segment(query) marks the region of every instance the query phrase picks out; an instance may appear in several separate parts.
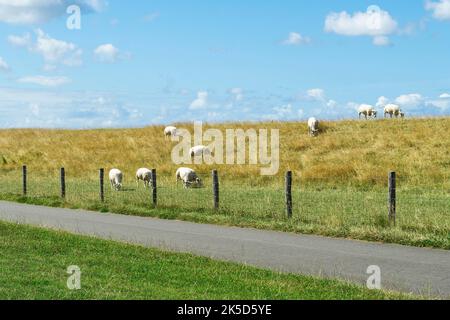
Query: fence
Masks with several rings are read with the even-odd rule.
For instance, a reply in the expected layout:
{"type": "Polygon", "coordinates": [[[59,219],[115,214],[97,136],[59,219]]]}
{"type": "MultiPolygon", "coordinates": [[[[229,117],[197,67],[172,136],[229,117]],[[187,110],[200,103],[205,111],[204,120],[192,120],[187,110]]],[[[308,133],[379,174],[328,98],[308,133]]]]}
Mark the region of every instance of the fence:
{"type": "Polygon", "coordinates": [[[200,175],[206,184],[204,189],[183,189],[180,185],[175,185],[175,176],[158,174],[156,170],[152,170],[152,181],[150,189],[145,189],[142,184],[138,186],[129,178],[121,192],[110,189],[104,169],[100,169],[96,177],[74,178],[63,168],[50,175],[43,176],[24,166],[20,177],[17,173],[11,173],[0,183],[0,195],[18,195],[50,201],[64,201],[78,207],[90,209],[100,209],[104,206],[119,213],[145,213],[156,207],[164,210],[168,216],[204,214],[217,212],[231,219],[259,221],[263,223],[276,223],[285,220],[306,225],[325,225],[332,228],[367,226],[383,227],[394,226],[400,219],[403,229],[448,232],[450,228],[450,194],[445,191],[438,193],[399,191],[397,177],[393,171],[385,180],[387,187],[384,191],[367,191],[354,189],[324,188],[318,182],[315,187],[307,188],[301,185],[301,179],[288,171],[284,178],[277,177],[271,178],[281,181],[265,186],[257,186],[245,185],[227,177],[221,177],[218,171],[214,170],[211,175],[200,175]]]}

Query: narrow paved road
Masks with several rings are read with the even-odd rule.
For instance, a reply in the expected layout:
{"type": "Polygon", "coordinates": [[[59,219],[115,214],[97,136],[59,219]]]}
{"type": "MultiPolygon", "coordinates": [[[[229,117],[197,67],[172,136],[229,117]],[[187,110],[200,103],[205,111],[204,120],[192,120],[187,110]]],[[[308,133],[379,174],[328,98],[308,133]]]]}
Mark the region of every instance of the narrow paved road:
{"type": "Polygon", "coordinates": [[[375,265],[381,268],[383,288],[416,293],[433,295],[450,298],[450,251],[415,248],[411,247],[354,241],[348,240],[290,234],[276,232],[198,224],[176,221],[171,221],[64,209],[33,206],[4,202],[0,202],[0,220],[38,226],[91,236],[180,252],[187,252],[216,259],[242,263],[284,272],[339,278],[365,285],[369,276],[366,272],[369,266],[375,265]]]}

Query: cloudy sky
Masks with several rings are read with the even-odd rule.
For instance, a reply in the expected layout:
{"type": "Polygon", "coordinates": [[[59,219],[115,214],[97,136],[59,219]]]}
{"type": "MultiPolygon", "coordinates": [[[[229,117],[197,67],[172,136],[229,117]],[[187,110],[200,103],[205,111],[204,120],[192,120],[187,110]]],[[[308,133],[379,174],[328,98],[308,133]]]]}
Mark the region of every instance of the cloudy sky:
{"type": "Polygon", "coordinates": [[[450,115],[450,0],[417,0],[377,1],[343,0],[338,1],[260,0],[187,1],[181,0],[124,1],[118,0],[0,0],[0,128],[23,127],[73,128],[138,126],[198,120],[214,122],[233,120],[302,120],[311,116],[327,119],[355,118],[357,108],[362,104],[372,105],[381,110],[386,103],[398,103],[409,116],[450,115]],[[70,15],[76,12],[77,5],[81,13],[81,29],[73,28],[77,21],[70,15]]]}

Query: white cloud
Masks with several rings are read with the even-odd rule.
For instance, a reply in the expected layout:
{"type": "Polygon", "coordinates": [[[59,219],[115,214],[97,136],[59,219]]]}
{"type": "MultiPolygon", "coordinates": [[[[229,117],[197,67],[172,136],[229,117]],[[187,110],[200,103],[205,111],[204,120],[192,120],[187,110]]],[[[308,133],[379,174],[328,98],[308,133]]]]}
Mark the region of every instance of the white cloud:
{"type": "Polygon", "coordinates": [[[57,77],[37,76],[27,76],[29,77],[25,77],[18,79],[18,82],[23,83],[35,84],[38,85],[48,87],[57,87],[71,82],[70,78],[64,77],[57,77]]]}
{"type": "Polygon", "coordinates": [[[244,97],[243,90],[244,89],[238,88],[234,88],[230,90],[230,92],[233,96],[235,101],[238,102],[242,101],[244,97]]]}
{"type": "Polygon", "coordinates": [[[345,11],[338,13],[333,12],[326,17],[325,24],[325,31],[328,32],[346,36],[369,36],[374,37],[374,45],[388,45],[390,42],[387,36],[393,33],[397,30],[398,23],[394,20],[388,12],[383,10],[376,6],[370,6],[366,12],[357,12],[352,15],[345,11]]]}
{"type": "Polygon", "coordinates": [[[3,22],[11,24],[39,24],[47,22],[53,19],[66,14],[66,8],[70,5],[74,4],[79,5],[84,13],[99,12],[106,4],[106,0],[0,0],[0,22],[3,22]]]}
{"type": "Polygon", "coordinates": [[[389,38],[385,36],[377,36],[373,38],[373,44],[377,46],[387,46],[391,45],[391,42],[389,38]]]}
{"type": "MultiPolygon", "coordinates": [[[[410,94],[405,94],[400,96],[393,100],[393,103],[399,105],[403,109],[408,112],[408,114],[417,116],[418,115],[442,115],[450,109],[450,94],[445,93],[434,99],[426,97],[418,93],[414,93],[410,94]]],[[[391,103],[390,99],[383,96],[378,99],[376,106],[383,109],[385,105],[391,103]]]]}
{"type": "Polygon", "coordinates": [[[31,35],[28,33],[27,33],[22,36],[18,36],[12,35],[8,36],[8,42],[17,47],[27,47],[31,46],[32,41],[31,39],[31,35]]]}
{"type": "Polygon", "coordinates": [[[142,116],[145,108],[140,109],[131,103],[126,103],[122,101],[124,97],[112,92],[74,92],[42,88],[32,89],[13,89],[0,87],[0,121],[0,128],[24,128],[93,128],[116,127],[143,126],[148,124],[155,110],[148,112],[147,117],[142,116]],[[104,99],[98,100],[99,96],[104,99]]]}
{"type": "Polygon", "coordinates": [[[325,101],[326,99],[325,91],[324,90],[319,88],[314,88],[316,89],[311,89],[307,91],[307,97],[314,100],[321,101],[325,101]]]}
{"type": "Polygon", "coordinates": [[[438,99],[440,100],[435,100],[427,101],[425,105],[435,107],[443,111],[450,109],[450,100],[448,99],[438,99]]]}
{"type": "Polygon", "coordinates": [[[335,108],[338,106],[338,102],[332,99],[328,98],[325,92],[325,90],[319,88],[315,88],[307,91],[306,96],[307,100],[312,100],[312,101],[320,103],[321,106],[331,108],[335,108]]]}
{"type": "Polygon", "coordinates": [[[348,102],[347,104],[347,108],[357,111],[359,108],[361,104],[359,104],[355,102],[348,102]]]}
{"type": "Polygon", "coordinates": [[[153,12],[148,14],[144,17],[144,21],[147,22],[152,22],[159,18],[160,14],[159,12],[153,12]]]}
{"type": "Polygon", "coordinates": [[[191,103],[190,108],[191,110],[195,110],[204,108],[207,106],[208,102],[208,96],[209,96],[208,92],[204,91],[200,91],[197,95],[197,99],[196,99],[191,103]]]}
{"type": "Polygon", "coordinates": [[[438,0],[438,2],[427,0],[425,6],[426,10],[431,11],[434,18],[438,20],[450,20],[450,0],[438,0]]]}
{"type": "Polygon", "coordinates": [[[40,108],[39,104],[33,103],[31,103],[29,107],[30,111],[30,112],[33,116],[38,117],[40,114],[40,108]]]}
{"type": "Polygon", "coordinates": [[[22,36],[9,35],[8,40],[12,45],[19,47],[27,48],[30,52],[38,54],[43,57],[45,63],[44,70],[52,70],[56,68],[56,66],[61,64],[67,66],[73,67],[82,65],[82,50],[72,43],[52,38],[40,29],[36,29],[36,40],[34,43],[29,33],[22,36]]]}
{"type": "Polygon", "coordinates": [[[415,93],[411,94],[402,95],[397,98],[396,98],[395,102],[399,105],[406,108],[416,108],[420,106],[424,101],[424,99],[421,94],[415,93]]]}
{"type": "Polygon", "coordinates": [[[291,104],[285,104],[287,105],[278,106],[271,109],[272,112],[268,114],[262,115],[261,118],[262,120],[279,121],[292,120],[296,120],[300,118],[303,118],[304,114],[304,110],[302,109],[295,110],[294,106],[291,104]]]}
{"type": "Polygon", "coordinates": [[[95,50],[94,53],[97,59],[102,62],[112,63],[116,62],[119,58],[119,55],[120,51],[116,47],[111,44],[106,44],[98,46],[95,50]]]}
{"type": "Polygon", "coordinates": [[[68,66],[78,66],[82,64],[81,55],[82,57],[82,50],[78,48],[75,44],[52,38],[41,30],[37,30],[37,41],[33,50],[42,55],[47,64],[53,65],[61,63],[68,66]]]}
{"type": "Polygon", "coordinates": [[[2,72],[9,71],[10,69],[10,68],[8,64],[6,62],[1,56],[0,58],[0,71],[4,71],[2,72]]]}
{"type": "Polygon", "coordinates": [[[339,104],[334,100],[329,100],[327,103],[327,107],[334,108],[339,104]]]}
{"type": "Polygon", "coordinates": [[[284,42],[283,40],[283,44],[288,45],[296,45],[307,44],[311,43],[311,39],[308,37],[303,36],[299,33],[295,32],[291,32],[288,37],[284,42]]]}
{"type": "Polygon", "coordinates": [[[439,99],[431,100],[432,101],[427,101],[426,105],[435,107],[443,111],[450,109],[450,94],[446,93],[444,93],[439,96],[439,99]]]}
{"type": "Polygon", "coordinates": [[[386,98],[388,97],[382,96],[378,98],[376,105],[376,107],[383,108],[388,104],[390,103],[390,99],[386,98]]]}

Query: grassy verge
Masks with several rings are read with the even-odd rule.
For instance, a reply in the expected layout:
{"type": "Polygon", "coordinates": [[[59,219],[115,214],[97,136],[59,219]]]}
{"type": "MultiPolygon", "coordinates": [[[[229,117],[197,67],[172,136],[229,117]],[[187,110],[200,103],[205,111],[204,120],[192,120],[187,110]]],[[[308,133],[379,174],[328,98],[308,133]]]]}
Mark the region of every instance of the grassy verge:
{"type": "Polygon", "coordinates": [[[301,276],[281,274],[242,265],[221,262],[185,254],[169,253],[151,249],[62,233],[0,222],[0,299],[404,299],[413,297],[405,295],[380,291],[370,291],[361,287],[338,281],[301,276]],[[80,267],[82,273],[81,282],[82,290],[76,291],[68,290],[66,284],[68,276],[66,269],[72,265],[80,267]]]}

